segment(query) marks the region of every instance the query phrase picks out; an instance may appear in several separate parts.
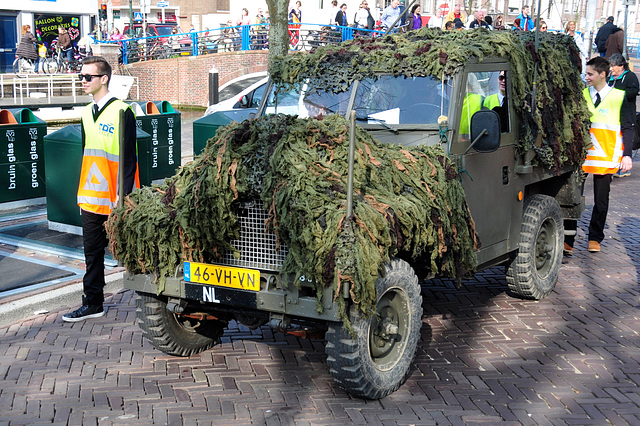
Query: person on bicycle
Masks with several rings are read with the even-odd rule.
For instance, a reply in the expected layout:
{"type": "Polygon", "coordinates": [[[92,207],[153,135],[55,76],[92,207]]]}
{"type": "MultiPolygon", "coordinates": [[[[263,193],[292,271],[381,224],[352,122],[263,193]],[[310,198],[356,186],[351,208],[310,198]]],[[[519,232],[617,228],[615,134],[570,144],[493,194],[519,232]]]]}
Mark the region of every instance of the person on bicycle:
{"type": "Polygon", "coordinates": [[[35,47],[36,37],[31,33],[31,29],[30,25],[22,25],[22,37],[18,47],[16,51],[16,56],[19,58],[27,59],[33,62],[37,60],[38,58],[37,52],[35,47]]]}
{"type": "Polygon", "coordinates": [[[70,37],[67,30],[63,27],[59,26],[58,29],[59,36],[58,39],[58,45],[69,63],[73,61],[73,48],[70,37]]]}

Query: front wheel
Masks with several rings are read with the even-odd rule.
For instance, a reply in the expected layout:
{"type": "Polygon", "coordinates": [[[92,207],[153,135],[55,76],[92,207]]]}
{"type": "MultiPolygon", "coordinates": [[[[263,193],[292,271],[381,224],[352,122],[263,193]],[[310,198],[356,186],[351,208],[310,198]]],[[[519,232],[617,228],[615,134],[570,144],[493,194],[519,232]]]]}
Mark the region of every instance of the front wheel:
{"type": "Polygon", "coordinates": [[[528,199],[525,206],[522,220],[518,250],[507,269],[506,278],[510,290],[520,297],[528,299],[540,300],[550,294],[554,288],[557,281],[562,260],[562,252],[564,237],[563,219],[561,209],[557,201],[552,197],[539,194],[535,194],[528,199]]]}
{"type": "Polygon", "coordinates": [[[44,67],[44,71],[48,74],[55,74],[58,72],[59,66],[57,61],[53,58],[48,58],[45,60],[44,67]]]}
{"type": "Polygon", "coordinates": [[[417,278],[412,268],[404,260],[394,259],[385,267],[385,275],[376,281],[377,300],[374,315],[365,318],[354,306],[349,313],[355,337],[341,324],[330,325],[326,335],[327,343],[324,351],[328,354],[327,362],[331,374],[340,387],[352,395],[368,399],[380,399],[395,391],[407,380],[420,336],[422,312],[422,298],[417,278]]]}
{"type": "Polygon", "coordinates": [[[136,312],[137,322],[142,331],[145,338],[156,348],[170,355],[183,356],[190,356],[204,351],[217,344],[227,323],[216,320],[198,320],[177,315],[167,310],[166,298],[139,292],[136,303],[137,307],[136,312]]]}

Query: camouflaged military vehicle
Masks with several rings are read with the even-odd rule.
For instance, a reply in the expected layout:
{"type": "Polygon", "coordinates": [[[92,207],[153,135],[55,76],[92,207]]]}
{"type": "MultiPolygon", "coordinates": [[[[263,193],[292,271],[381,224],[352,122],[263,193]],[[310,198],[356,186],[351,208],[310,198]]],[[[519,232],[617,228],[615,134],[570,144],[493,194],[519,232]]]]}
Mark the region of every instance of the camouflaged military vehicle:
{"type": "Polygon", "coordinates": [[[253,329],[268,324],[272,329],[304,335],[312,330],[325,334],[328,370],[340,386],[354,396],[376,400],[393,392],[407,379],[420,338],[423,299],[420,291],[434,276],[461,279],[487,267],[504,265],[509,291],[518,298],[540,299],[553,292],[562,259],[564,220],[578,220],[583,209],[580,168],[588,141],[588,114],[580,93],[579,53],[571,37],[544,34],[537,49],[532,35],[480,30],[445,33],[439,30],[423,30],[371,40],[361,39],[283,58],[272,70],[269,88],[257,118],[221,129],[202,155],[162,186],[134,192],[108,222],[112,251],[128,267],[125,286],[138,292],[137,322],[155,349],[185,357],[215,346],[229,321],[235,320],[253,329]]]}

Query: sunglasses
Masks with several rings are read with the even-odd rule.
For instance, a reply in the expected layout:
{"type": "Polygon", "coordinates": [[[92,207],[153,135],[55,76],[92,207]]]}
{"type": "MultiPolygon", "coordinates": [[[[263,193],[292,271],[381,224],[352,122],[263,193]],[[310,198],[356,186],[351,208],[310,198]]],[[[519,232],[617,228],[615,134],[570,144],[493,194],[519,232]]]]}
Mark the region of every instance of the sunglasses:
{"type": "Polygon", "coordinates": [[[83,80],[83,79],[88,82],[89,82],[95,77],[99,77],[104,76],[104,74],[98,75],[82,74],[78,74],[79,81],[82,82],[83,80]]]}
{"type": "Polygon", "coordinates": [[[504,81],[506,78],[507,77],[503,75],[499,75],[498,78],[500,81],[504,81]]]}

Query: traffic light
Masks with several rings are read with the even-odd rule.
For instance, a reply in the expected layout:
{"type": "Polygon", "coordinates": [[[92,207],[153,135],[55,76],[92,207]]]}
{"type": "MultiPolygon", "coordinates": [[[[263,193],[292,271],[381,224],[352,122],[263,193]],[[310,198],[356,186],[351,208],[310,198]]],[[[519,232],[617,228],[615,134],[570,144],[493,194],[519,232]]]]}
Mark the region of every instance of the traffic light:
{"type": "Polygon", "coordinates": [[[102,20],[106,21],[107,19],[107,5],[105,4],[101,4],[99,18],[102,22],[102,20]]]}

